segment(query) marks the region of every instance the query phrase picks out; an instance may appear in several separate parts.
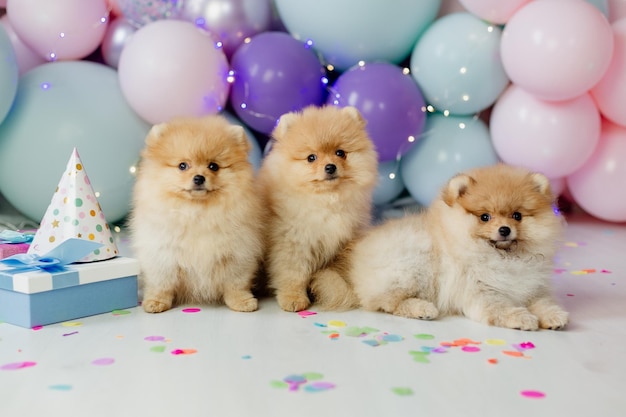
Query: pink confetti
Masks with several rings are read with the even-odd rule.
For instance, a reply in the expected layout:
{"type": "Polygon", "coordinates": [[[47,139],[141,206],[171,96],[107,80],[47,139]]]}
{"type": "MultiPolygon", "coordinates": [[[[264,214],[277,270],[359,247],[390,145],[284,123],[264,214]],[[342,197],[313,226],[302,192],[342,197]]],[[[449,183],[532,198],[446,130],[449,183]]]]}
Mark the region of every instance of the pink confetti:
{"type": "Polygon", "coordinates": [[[310,316],[316,315],[317,313],[317,312],[305,310],[301,311],[299,311],[298,314],[299,316],[304,318],[310,316]]]}
{"type": "Polygon", "coordinates": [[[481,349],[477,347],[473,346],[463,346],[461,349],[462,351],[467,352],[471,352],[471,353],[475,352],[479,352],[481,349]]]}
{"type": "Polygon", "coordinates": [[[602,268],[601,273],[605,273],[608,274],[613,273],[609,270],[603,269],[602,268]]]}
{"type": "Polygon", "coordinates": [[[101,366],[105,366],[112,365],[115,361],[115,359],[111,358],[99,358],[101,359],[97,359],[91,362],[94,365],[101,366]]]}
{"type": "Polygon", "coordinates": [[[33,332],[34,331],[38,331],[43,329],[43,326],[39,325],[37,326],[32,327],[33,332]]]}
{"type": "Polygon", "coordinates": [[[161,336],[148,336],[143,339],[146,341],[154,342],[159,341],[164,341],[165,339],[165,337],[161,336]]]}
{"type": "Polygon", "coordinates": [[[189,355],[197,353],[197,350],[195,349],[176,349],[171,351],[171,354],[176,355],[189,355]]]}
{"type": "Polygon", "coordinates": [[[0,370],[16,370],[23,369],[35,366],[37,362],[24,361],[26,362],[19,362],[6,364],[0,367],[0,370]]]}
{"type": "Polygon", "coordinates": [[[545,398],[546,394],[540,391],[530,390],[525,390],[520,392],[521,395],[527,398],[540,399],[545,398]]]}
{"type": "Polygon", "coordinates": [[[184,313],[196,313],[201,311],[201,309],[199,308],[186,308],[181,311],[184,313]]]}

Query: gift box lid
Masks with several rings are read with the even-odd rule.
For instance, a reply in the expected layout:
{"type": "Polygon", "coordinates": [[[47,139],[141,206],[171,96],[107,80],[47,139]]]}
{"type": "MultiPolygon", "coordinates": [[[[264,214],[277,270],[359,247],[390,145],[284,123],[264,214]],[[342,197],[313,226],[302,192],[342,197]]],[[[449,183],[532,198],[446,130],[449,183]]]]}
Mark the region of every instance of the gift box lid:
{"type": "Polygon", "coordinates": [[[124,257],[117,257],[103,261],[72,264],[45,269],[31,268],[16,268],[6,265],[0,264],[0,289],[28,294],[32,294],[81,285],[139,275],[139,263],[136,259],[124,257]]]}

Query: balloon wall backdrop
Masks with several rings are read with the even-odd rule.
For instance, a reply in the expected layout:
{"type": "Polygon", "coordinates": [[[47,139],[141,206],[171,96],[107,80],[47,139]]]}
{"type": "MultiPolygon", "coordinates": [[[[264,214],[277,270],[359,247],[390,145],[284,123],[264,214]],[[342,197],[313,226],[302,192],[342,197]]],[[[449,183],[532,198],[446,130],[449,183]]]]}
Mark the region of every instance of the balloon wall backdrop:
{"type": "Polygon", "coordinates": [[[556,193],[563,194],[594,217],[613,222],[626,222],[626,195],[621,190],[626,180],[626,8],[622,0],[398,0],[391,2],[371,0],[0,0],[0,193],[24,215],[40,221],[73,147],[78,147],[109,222],[121,221],[128,212],[135,163],[149,127],[177,116],[225,115],[231,122],[242,125],[253,146],[249,161],[258,169],[275,123],[282,114],[309,106],[356,106],[361,112],[379,154],[378,181],[373,203],[382,207],[403,196],[428,206],[445,180],[460,171],[501,161],[547,174],[556,193]]]}

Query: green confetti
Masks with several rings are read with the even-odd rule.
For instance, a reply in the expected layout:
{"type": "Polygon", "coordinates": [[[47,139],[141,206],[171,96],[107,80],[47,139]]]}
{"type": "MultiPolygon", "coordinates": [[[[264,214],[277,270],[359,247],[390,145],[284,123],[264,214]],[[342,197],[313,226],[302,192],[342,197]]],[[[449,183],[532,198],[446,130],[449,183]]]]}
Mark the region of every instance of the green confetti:
{"type": "Polygon", "coordinates": [[[377,332],[380,330],[370,327],[364,327],[352,326],[345,329],[344,334],[347,336],[354,337],[358,337],[364,335],[366,335],[377,332]]]}
{"type": "Polygon", "coordinates": [[[150,348],[150,350],[151,352],[160,353],[164,352],[166,348],[166,346],[154,346],[150,348]]]}
{"type": "Polygon", "coordinates": [[[319,373],[311,372],[307,373],[302,374],[302,375],[307,381],[311,381],[320,380],[323,378],[323,374],[319,373]]]}
{"type": "Polygon", "coordinates": [[[270,385],[272,388],[285,389],[289,387],[289,386],[290,385],[283,381],[272,381],[271,380],[270,385]]]}
{"type": "Polygon", "coordinates": [[[391,389],[393,393],[394,393],[400,396],[409,396],[414,394],[414,392],[411,388],[405,387],[395,387],[391,389]]]}
{"type": "Polygon", "coordinates": [[[131,311],[127,310],[114,310],[110,313],[115,316],[123,315],[127,315],[131,314],[131,311]]]}
{"type": "Polygon", "coordinates": [[[425,334],[421,333],[423,334],[418,334],[414,335],[415,338],[421,340],[431,340],[435,338],[435,336],[431,334],[425,334]]]}
{"type": "Polygon", "coordinates": [[[427,357],[430,353],[431,352],[417,351],[409,351],[409,354],[413,356],[413,360],[416,362],[423,363],[430,363],[430,362],[427,357]]]}

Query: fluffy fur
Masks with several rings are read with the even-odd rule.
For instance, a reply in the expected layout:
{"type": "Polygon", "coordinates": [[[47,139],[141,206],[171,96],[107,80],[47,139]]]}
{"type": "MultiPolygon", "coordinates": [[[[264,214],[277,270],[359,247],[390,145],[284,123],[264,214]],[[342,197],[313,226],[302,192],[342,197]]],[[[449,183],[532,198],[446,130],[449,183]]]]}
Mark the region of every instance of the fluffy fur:
{"type": "MultiPolygon", "coordinates": [[[[327,107],[307,107],[300,113],[290,113],[283,115],[273,133],[274,142],[270,152],[265,158],[258,176],[270,216],[267,232],[266,270],[269,276],[269,287],[274,290],[280,307],[287,311],[300,311],[310,306],[309,289],[314,299],[329,305],[343,302],[332,299],[334,293],[325,291],[326,284],[316,287],[315,282],[344,286],[346,282],[330,267],[343,247],[371,222],[372,193],[378,177],[376,152],[365,128],[365,121],[354,107],[327,107]]],[[[339,294],[351,294],[342,288],[339,294]]]]}
{"type": "Polygon", "coordinates": [[[550,281],[557,244],[561,237],[563,219],[553,211],[553,197],[548,179],[542,175],[502,164],[470,171],[452,178],[426,212],[395,219],[376,227],[365,237],[356,242],[352,248],[349,278],[363,308],[411,318],[434,319],[442,315],[461,314],[488,325],[527,330],[564,328],[568,321],[568,315],[551,296],[550,281]]]}
{"type": "Polygon", "coordinates": [[[203,118],[176,119],[169,123],[154,126],[148,135],[136,179],[130,223],[134,253],[141,265],[141,281],[144,293],[142,306],[146,312],[157,313],[170,309],[173,304],[215,302],[225,302],[228,307],[237,311],[253,311],[257,309],[257,301],[251,291],[263,251],[261,207],[259,196],[254,183],[254,169],[247,159],[250,146],[242,127],[232,125],[222,116],[210,116],[203,118]]]}

